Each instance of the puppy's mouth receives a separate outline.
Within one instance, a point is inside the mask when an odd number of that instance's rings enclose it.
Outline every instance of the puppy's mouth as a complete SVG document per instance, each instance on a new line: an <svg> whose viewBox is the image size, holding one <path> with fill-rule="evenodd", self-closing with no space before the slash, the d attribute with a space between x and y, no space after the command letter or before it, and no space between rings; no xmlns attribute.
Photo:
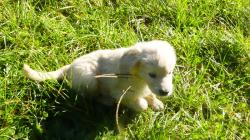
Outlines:
<svg viewBox="0 0 250 140"><path fill-rule="evenodd" d="M166 91L154 89L150 88L150 89L155 95L160 96L170 96L171 95L170 92L166 92Z"/></svg>
<svg viewBox="0 0 250 140"><path fill-rule="evenodd" d="M158 93L159 96L168 96L168 94L164 93Z"/></svg>

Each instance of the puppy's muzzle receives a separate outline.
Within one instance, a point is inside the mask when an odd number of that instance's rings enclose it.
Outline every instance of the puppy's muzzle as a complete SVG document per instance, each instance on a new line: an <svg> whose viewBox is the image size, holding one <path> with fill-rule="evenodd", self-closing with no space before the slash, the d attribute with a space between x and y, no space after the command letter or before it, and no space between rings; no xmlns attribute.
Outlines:
<svg viewBox="0 0 250 140"><path fill-rule="evenodd" d="M167 96L169 92L168 90L160 89L159 92L160 95L163 96Z"/></svg>

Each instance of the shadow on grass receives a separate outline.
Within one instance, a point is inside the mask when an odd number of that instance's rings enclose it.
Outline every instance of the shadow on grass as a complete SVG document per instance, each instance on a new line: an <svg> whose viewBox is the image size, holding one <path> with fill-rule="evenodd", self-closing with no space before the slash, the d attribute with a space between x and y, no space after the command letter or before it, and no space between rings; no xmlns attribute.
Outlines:
<svg viewBox="0 0 250 140"><path fill-rule="evenodd" d="M98 136L103 136L101 135L107 132L109 133L112 132L112 136L118 134L115 118L116 105L110 106L106 106L102 104L95 101L89 100L84 99L80 97L75 93L68 93L66 94L71 95L68 99L64 99L60 97L55 99L49 99L49 103L48 107L52 107L45 110L48 112L48 116L41 124L41 129L37 126L33 126L33 129L30 137L31 139L52 140L56 139L65 140L82 140L86 139L89 140L94 139ZM123 107L120 108L119 119L121 126L125 126L130 123L136 117L136 113Z"/></svg>

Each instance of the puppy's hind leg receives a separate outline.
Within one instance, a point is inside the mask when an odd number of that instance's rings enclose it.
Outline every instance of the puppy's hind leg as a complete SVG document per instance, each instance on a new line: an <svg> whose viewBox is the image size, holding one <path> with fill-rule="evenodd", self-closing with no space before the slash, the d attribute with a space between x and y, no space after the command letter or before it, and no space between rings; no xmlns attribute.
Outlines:
<svg viewBox="0 0 250 140"><path fill-rule="evenodd" d="M97 81L95 77L94 76L96 75L95 68L93 68L93 66L88 63L83 63L81 64L73 65L73 67L72 69L68 71L68 75L67 79L71 80L72 82L72 89L74 90L81 95L86 96L96 96L95 94L97 90L98 86L97 85ZM88 95L86 94L87 92L88 94Z"/></svg>
<svg viewBox="0 0 250 140"><path fill-rule="evenodd" d="M114 99L108 96L105 96L99 95L96 100L100 103L101 103L107 106L111 106L115 103Z"/></svg>

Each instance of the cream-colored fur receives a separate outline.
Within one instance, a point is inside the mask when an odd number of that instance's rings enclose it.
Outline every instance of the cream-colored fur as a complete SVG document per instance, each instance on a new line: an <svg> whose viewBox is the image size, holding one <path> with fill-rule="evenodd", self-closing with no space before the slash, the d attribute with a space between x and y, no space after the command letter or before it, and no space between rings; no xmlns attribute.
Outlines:
<svg viewBox="0 0 250 140"><path fill-rule="evenodd" d="M176 61L176 56L173 47L168 43L164 41L154 40L155 41L141 42L136 44L131 47L111 50L98 50L80 57L73 61L73 63L65 66L53 72L39 72L32 69L27 65L24 65L24 72L28 78L38 81L43 81L49 79L55 79L57 80L65 78L72 82L72 88L77 92L84 96L92 97L104 103L109 104L113 102L117 102L125 90L130 87L122 101L123 104L137 111L141 111L145 110L150 106L155 110L160 110L164 108L164 106L162 102L156 98L156 95L161 96L171 95L173 90L172 77ZM118 78L102 76L106 74L114 74L118 75Z"/></svg>

